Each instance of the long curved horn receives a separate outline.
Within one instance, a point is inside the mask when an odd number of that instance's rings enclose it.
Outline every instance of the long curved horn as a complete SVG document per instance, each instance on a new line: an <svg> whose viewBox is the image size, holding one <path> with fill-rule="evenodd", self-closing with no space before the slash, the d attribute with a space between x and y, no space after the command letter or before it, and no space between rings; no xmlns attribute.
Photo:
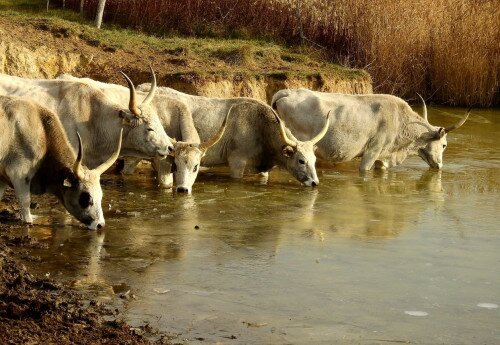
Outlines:
<svg viewBox="0 0 500 345"><path fill-rule="evenodd" d="M448 133L462 126L466 121L470 113L471 109L472 108L469 108L465 117L463 118L457 123L451 126L445 128L445 133Z"/></svg>
<svg viewBox="0 0 500 345"><path fill-rule="evenodd" d="M122 143L122 139L123 127L120 132L119 140L117 149L108 159L108 160L103 163L96 168L94 169L99 175L103 174L106 170L112 166L114 162L118 159L121 148Z"/></svg>
<svg viewBox="0 0 500 345"><path fill-rule="evenodd" d="M129 110L135 115L140 117L141 113L137 106L137 100L136 91L133 83L131 80L124 72L120 71L120 72L125 78L127 82L130 91Z"/></svg>
<svg viewBox="0 0 500 345"><path fill-rule="evenodd" d="M427 110L426 104L424 99L418 92L417 94L420 98L422 100L423 106L423 118L427 121L428 121Z"/></svg>
<svg viewBox="0 0 500 345"><path fill-rule="evenodd" d="M199 148L204 151L207 150L218 142L222 137L225 131L227 123L227 121L232 109L233 109L234 105L232 105L229 110L223 122L221 127L217 133L210 139L200 144Z"/></svg>
<svg viewBox="0 0 500 345"><path fill-rule="evenodd" d="M330 119L330 115L332 111L331 109L327 114L325 124L319 133L312 139L311 140L312 143L315 144L321 140L327 132L327 131L329 127Z"/></svg>
<svg viewBox="0 0 500 345"><path fill-rule="evenodd" d="M152 74L151 83L151 87L149 92L147 96L144 100L141 105L146 105L150 103L154 97L156 92L157 84L156 77L154 72L152 66L150 66L151 76Z"/></svg>
<svg viewBox="0 0 500 345"><path fill-rule="evenodd" d="M78 141L79 145L77 158L73 166L73 172L77 178L81 180L82 179L84 178L84 173L82 165L82 160L83 152L82 154L83 147L81 138L79 133L77 132Z"/></svg>
<svg viewBox="0 0 500 345"><path fill-rule="evenodd" d="M286 131L284 123L279 116L276 111L275 112L274 109L272 110L280 126L280 132L282 137L286 144L290 146L294 147L298 146L296 142L289 139L286 133Z"/></svg>

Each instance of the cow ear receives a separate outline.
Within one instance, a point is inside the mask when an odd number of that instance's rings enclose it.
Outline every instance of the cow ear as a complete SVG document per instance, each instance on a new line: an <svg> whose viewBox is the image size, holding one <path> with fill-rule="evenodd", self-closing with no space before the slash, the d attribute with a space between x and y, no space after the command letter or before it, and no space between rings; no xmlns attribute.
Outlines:
<svg viewBox="0 0 500 345"><path fill-rule="evenodd" d="M125 125L130 125L131 120L130 115L129 117L126 111L120 110L119 112L119 116L122 120L122 124Z"/></svg>
<svg viewBox="0 0 500 345"><path fill-rule="evenodd" d="M129 118L128 117L125 111L124 110L120 110L119 113L119 117L123 119Z"/></svg>
<svg viewBox="0 0 500 345"><path fill-rule="evenodd" d="M119 117L123 119L124 124L131 124L137 126L140 122L141 120L142 119L130 112L125 110L120 110L119 113Z"/></svg>
<svg viewBox="0 0 500 345"><path fill-rule="evenodd" d="M441 127L440 127L436 133L435 132L434 140L439 140L445 136L446 132L445 128Z"/></svg>
<svg viewBox="0 0 500 345"><path fill-rule="evenodd" d="M66 170L62 171L63 182L63 186L69 188L71 188L77 185L78 183L78 179L74 173L69 169L64 169Z"/></svg>
<svg viewBox="0 0 500 345"><path fill-rule="evenodd" d="M293 157L294 153L294 148L289 145L284 145L282 149L283 155L288 158L289 158Z"/></svg>
<svg viewBox="0 0 500 345"><path fill-rule="evenodd" d="M134 128L138 126L142 123L142 120L137 118L133 118L131 119L127 117L123 117L122 120L122 125L130 126L130 127Z"/></svg>

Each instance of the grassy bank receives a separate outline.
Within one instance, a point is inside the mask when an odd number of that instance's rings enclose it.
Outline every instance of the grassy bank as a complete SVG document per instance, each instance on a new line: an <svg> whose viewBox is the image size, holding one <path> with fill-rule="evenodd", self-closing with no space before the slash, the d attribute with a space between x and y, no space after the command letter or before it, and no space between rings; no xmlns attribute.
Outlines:
<svg viewBox="0 0 500 345"><path fill-rule="evenodd" d="M499 86L500 82L500 8L497 0L414 0L383 0L374 2L369 0L262 0L244 1L222 0L188 0L184 1L166 0L107 0L106 22L132 27L155 34L178 34L199 37L256 37L271 38L292 44L306 43L347 66L365 67L373 77L376 91L395 94L412 99L418 91L440 103L489 106L500 104ZM85 13L90 19L94 14L98 0L86 0ZM79 8L80 0L66 0L67 5Z"/></svg>
<svg viewBox="0 0 500 345"><path fill-rule="evenodd" d="M46 2L38 0L15 1L11 0L0 0L0 15L5 19L4 28L6 33L13 33L13 42L18 41L28 47L39 45L45 40L48 34L60 39L53 42L54 48L81 52L92 58L94 69L81 70L81 75L89 76L103 81L124 82L117 72L119 68L129 72L138 82L149 81L148 66L151 62L165 83L175 78L192 80L217 79L240 80L246 78L304 79L335 80L345 81L354 80L362 80L369 84L371 79L365 71L347 68L325 61L323 52L297 47L288 47L263 40L251 39L235 39L201 38L176 35L149 35L115 25L107 25L102 31L94 28L91 21L81 17L74 11L57 9L61 2L51 1L52 6L48 13L45 9ZM39 30L33 33L40 39L34 40L22 33L27 28ZM8 27L12 25L21 33L16 33ZM42 43L50 46L51 42ZM65 2L70 6L70 0ZM46 35L40 37L40 32Z"/></svg>

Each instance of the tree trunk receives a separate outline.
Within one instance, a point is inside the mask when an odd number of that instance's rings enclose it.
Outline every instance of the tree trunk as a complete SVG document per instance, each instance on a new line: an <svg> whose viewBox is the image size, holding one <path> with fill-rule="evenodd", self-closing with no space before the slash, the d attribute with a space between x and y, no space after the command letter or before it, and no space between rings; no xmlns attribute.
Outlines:
<svg viewBox="0 0 500 345"><path fill-rule="evenodd" d="M104 10L105 6L106 0L99 0L95 22L96 27L99 28L101 27Z"/></svg>
<svg viewBox="0 0 500 345"><path fill-rule="evenodd" d="M82 16L84 12L84 8L85 0L80 0L80 13Z"/></svg>
<svg viewBox="0 0 500 345"><path fill-rule="evenodd" d="M48 13L49 9L50 0L47 0L46 10Z"/></svg>
<svg viewBox="0 0 500 345"><path fill-rule="evenodd" d="M64 11L65 7L65 0L62 0L62 8Z"/></svg>
<svg viewBox="0 0 500 345"><path fill-rule="evenodd" d="M305 37L303 29L302 21L301 10L300 5L301 7L301 3L300 1L296 1L296 15L298 23L298 27L302 45L304 45L304 41Z"/></svg>

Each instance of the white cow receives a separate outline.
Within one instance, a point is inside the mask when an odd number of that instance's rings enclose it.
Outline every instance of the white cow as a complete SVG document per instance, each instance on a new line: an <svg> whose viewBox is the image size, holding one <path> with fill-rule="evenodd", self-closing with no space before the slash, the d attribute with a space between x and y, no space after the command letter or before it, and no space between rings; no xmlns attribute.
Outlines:
<svg viewBox="0 0 500 345"><path fill-rule="evenodd" d="M0 95L9 95L22 97L39 103L58 115L62 123L72 147L78 150L78 139L76 135L77 130L83 138L84 164L90 168L100 166L113 152L123 126L123 145L121 155L145 158L160 157L165 158L173 149L173 145L164 130L156 113L152 111L150 105L154 97L154 86L140 106L137 105L135 90L130 87L129 105L128 109L110 99L98 89L87 84L73 81L59 80L33 80L0 74ZM156 79L153 72L153 86ZM130 79L125 76L130 86Z"/></svg>
<svg viewBox="0 0 500 345"><path fill-rule="evenodd" d="M323 123L315 129L316 134L303 141L298 139L288 130L275 112L268 106L262 102L249 98L213 98L190 95L165 87L157 87L158 97L165 100L176 100L184 103L192 114L195 126L203 141L215 135L228 112L233 107L225 134L218 144L202 159L202 165L209 166L228 164L231 170L231 176L235 178L241 178L246 167L253 171L263 173L266 177L268 171L275 165L286 168L296 179L308 186L314 186L319 184L315 167L315 144L324 136L329 125L329 119L323 119ZM152 86L148 84L141 84L137 89L148 92ZM128 170L135 166L136 162L127 165ZM239 150L234 149L237 145Z"/></svg>
<svg viewBox="0 0 500 345"><path fill-rule="evenodd" d="M418 155L433 168L442 169L443 153L447 145L447 133L460 127L466 120L469 113L455 125L445 128L431 125L427 119L427 110L424 103L424 117L420 117L405 101L395 96L382 94L366 95L349 95L319 92L302 89L290 90L279 90L272 98L272 106L285 120L294 134L302 140L308 140L323 124L328 113L332 115L328 132L318 144L318 157L331 162L340 162L349 161L357 157L362 157L359 169L364 172L374 167L383 169L401 164L407 156Z"/></svg>
<svg viewBox="0 0 500 345"><path fill-rule="evenodd" d="M169 137L173 139L173 157L163 160L153 159L153 165L158 172L158 180L161 187L170 188L175 184L176 191L182 193L191 193L192 187L198 175L201 158L206 154L207 150L219 140L224 132L225 127L223 124L214 135L202 142L194 125L192 116L186 105L182 102L158 95L149 105L150 110L158 115L161 123ZM99 89L110 99L119 104L126 105L129 101L129 89L119 85L96 81L89 78L79 78L65 74L58 77L58 79L82 82ZM134 92L137 98L147 97L151 90L147 92ZM134 163L134 168L142 158L131 159ZM129 81L130 90L134 90L134 85Z"/></svg>
<svg viewBox="0 0 500 345"><path fill-rule="evenodd" d="M68 211L80 221L91 229L102 228L105 223L101 203L103 193L100 184L100 175L112 165L119 155L121 144L121 132L117 139L118 147L114 147L112 155L102 164L94 169L89 169L82 165L82 146L80 137L77 133L78 143L78 156L76 156L68 141L66 134L58 117L47 109L33 102L16 97L0 96L0 200L8 185L13 186L21 209L21 217L24 222L31 224L33 220L30 211L30 193L39 194L49 192L56 196Z"/></svg>

